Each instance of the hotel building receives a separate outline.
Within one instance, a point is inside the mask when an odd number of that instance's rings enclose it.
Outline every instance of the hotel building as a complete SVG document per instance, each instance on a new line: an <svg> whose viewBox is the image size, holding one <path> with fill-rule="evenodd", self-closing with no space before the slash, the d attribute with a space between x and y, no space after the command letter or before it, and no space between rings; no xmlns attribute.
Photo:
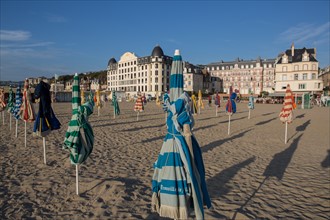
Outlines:
<svg viewBox="0 0 330 220"><path fill-rule="evenodd" d="M234 91L238 91L239 94L244 95L248 95L249 91L255 95L259 95L263 91L270 93L274 92L275 66L275 59L263 59L259 58L255 60L245 60L237 58L235 61L223 62L225 61L216 62L206 65L207 70L212 77L217 77L221 80L222 84L221 92L229 94L229 89L231 85Z"/></svg>
<svg viewBox="0 0 330 220"><path fill-rule="evenodd" d="M278 57L276 63L276 78L275 93L284 93L288 84L290 84L290 87L293 92L299 94L309 92L313 94L317 93L321 93L323 89L323 83L321 79L318 79L318 62L316 59L316 48L308 49L304 48L300 49L295 49L293 43L290 49L286 50L285 53L281 53Z"/></svg>
<svg viewBox="0 0 330 220"><path fill-rule="evenodd" d="M117 62L114 57L109 60L107 68L107 90L123 91L130 95L135 95L139 91L146 94L150 94L155 97L156 92L166 91L169 90L169 79L171 68L173 58L164 54L164 53L160 46L156 46L153 50L150 56L140 57L136 56L134 53L128 52L124 53L120 58L121 59Z"/></svg>

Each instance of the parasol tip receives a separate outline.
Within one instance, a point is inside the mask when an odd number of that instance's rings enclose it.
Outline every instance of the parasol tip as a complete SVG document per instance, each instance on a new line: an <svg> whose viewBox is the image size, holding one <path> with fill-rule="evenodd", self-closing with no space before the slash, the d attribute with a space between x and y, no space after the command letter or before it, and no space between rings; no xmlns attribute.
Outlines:
<svg viewBox="0 0 330 220"><path fill-rule="evenodd" d="M175 55L180 55L180 50L176 49L175 52L174 56Z"/></svg>
<svg viewBox="0 0 330 220"><path fill-rule="evenodd" d="M78 76L78 73L75 73L75 76Z"/></svg>

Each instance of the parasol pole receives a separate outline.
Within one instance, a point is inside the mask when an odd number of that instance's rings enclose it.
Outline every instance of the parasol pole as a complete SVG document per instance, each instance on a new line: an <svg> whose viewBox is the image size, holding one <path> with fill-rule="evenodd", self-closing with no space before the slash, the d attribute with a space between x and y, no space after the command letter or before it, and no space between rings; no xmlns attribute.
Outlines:
<svg viewBox="0 0 330 220"><path fill-rule="evenodd" d="M229 113L229 117L228 128L228 135L230 135L230 127L231 119L231 115Z"/></svg>
<svg viewBox="0 0 330 220"><path fill-rule="evenodd" d="M137 122L139 118L139 110L137 113Z"/></svg>
<svg viewBox="0 0 330 220"><path fill-rule="evenodd" d="M251 109L249 108L248 120L249 118L250 120L250 117Z"/></svg>
<svg viewBox="0 0 330 220"><path fill-rule="evenodd" d="M287 142L287 125L288 123L286 121L285 126L285 145Z"/></svg>
<svg viewBox="0 0 330 220"><path fill-rule="evenodd" d="M165 122L167 122L167 110L165 113Z"/></svg>
<svg viewBox="0 0 330 220"><path fill-rule="evenodd" d="M115 106L114 108L114 114L113 118L115 119L115 114L116 116L115 111Z"/></svg>
<svg viewBox="0 0 330 220"><path fill-rule="evenodd" d="M10 120L10 131L12 128L12 117L10 117L12 115L9 115ZM10 114L10 113L9 112L9 114Z"/></svg>
<svg viewBox="0 0 330 220"><path fill-rule="evenodd" d="M78 164L76 164L76 194L79 195L79 184L78 181L79 183L78 169Z"/></svg>
<svg viewBox="0 0 330 220"><path fill-rule="evenodd" d="M2 113L3 125L5 125L5 122L4 119L5 121L4 116L4 110Z"/></svg>
<svg viewBox="0 0 330 220"><path fill-rule="evenodd" d="M218 106L216 104L216 116L218 116Z"/></svg>
<svg viewBox="0 0 330 220"><path fill-rule="evenodd" d="M100 114L100 108L98 106L98 117Z"/></svg>
<svg viewBox="0 0 330 220"><path fill-rule="evenodd" d="M15 137L18 137L18 133L17 135L18 131L18 119L16 119L16 130Z"/></svg>
<svg viewBox="0 0 330 220"><path fill-rule="evenodd" d="M46 165L46 141L44 136L43 139L43 143L44 157L44 162Z"/></svg>
<svg viewBox="0 0 330 220"><path fill-rule="evenodd" d="M25 146L26 148L26 144L27 140L26 139L27 133L26 129L27 131L26 124L26 120L25 123Z"/></svg>

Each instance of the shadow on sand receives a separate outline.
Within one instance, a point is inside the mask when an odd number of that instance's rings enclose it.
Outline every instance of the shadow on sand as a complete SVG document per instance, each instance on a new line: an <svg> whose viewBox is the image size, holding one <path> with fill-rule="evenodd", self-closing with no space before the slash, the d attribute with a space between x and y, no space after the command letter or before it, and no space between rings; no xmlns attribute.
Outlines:
<svg viewBox="0 0 330 220"><path fill-rule="evenodd" d="M275 118L277 117L274 118L260 122L259 122L254 125L261 125L266 124L278 118Z"/></svg>
<svg viewBox="0 0 330 220"><path fill-rule="evenodd" d="M225 139L218 140L210 143L201 148L202 152L204 153L213 149L228 141L230 141L234 139L239 138L243 136L245 136L243 135L253 129L249 129L249 130L244 131L238 134Z"/></svg>
<svg viewBox="0 0 330 220"><path fill-rule="evenodd" d="M328 152L328 154L325 159L321 162L321 166L325 168L330 167L330 150L326 151Z"/></svg>
<svg viewBox="0 0 330 220"><path fill-rule="evenodd" d="M302 134L296 138L288 148L281 152L274 155L273 159L271 161L264 171L263 176L265 176L264 180L261 182L259 186L245 202L241 207L237 209L233 216L232 220L236 219L237 213L240 213L245 215L248 214L252 215L254 214L247 210L244 210L244 208L252 199L269 177L276 177L279 181L283 178L285 171L289 164L292 158L294 153L298 146L298 143L302 135Z"/></svg>

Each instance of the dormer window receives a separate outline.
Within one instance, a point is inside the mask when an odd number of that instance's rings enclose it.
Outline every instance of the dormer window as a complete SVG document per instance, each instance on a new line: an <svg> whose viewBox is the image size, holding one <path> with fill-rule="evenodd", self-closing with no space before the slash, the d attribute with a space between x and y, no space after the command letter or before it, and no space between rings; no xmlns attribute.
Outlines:
<svg viewBox="0 0 330 220"><path fill-rule="evenodd" d="M282 57L282 63L288 63L288 57L285 53Z"/></svg>
<svg viewBox="0 0 330 220"><path fill-rule="evenodd" d="M302 61L309 61L309 55L305 49L304 55L303 53Z"/></svg>

